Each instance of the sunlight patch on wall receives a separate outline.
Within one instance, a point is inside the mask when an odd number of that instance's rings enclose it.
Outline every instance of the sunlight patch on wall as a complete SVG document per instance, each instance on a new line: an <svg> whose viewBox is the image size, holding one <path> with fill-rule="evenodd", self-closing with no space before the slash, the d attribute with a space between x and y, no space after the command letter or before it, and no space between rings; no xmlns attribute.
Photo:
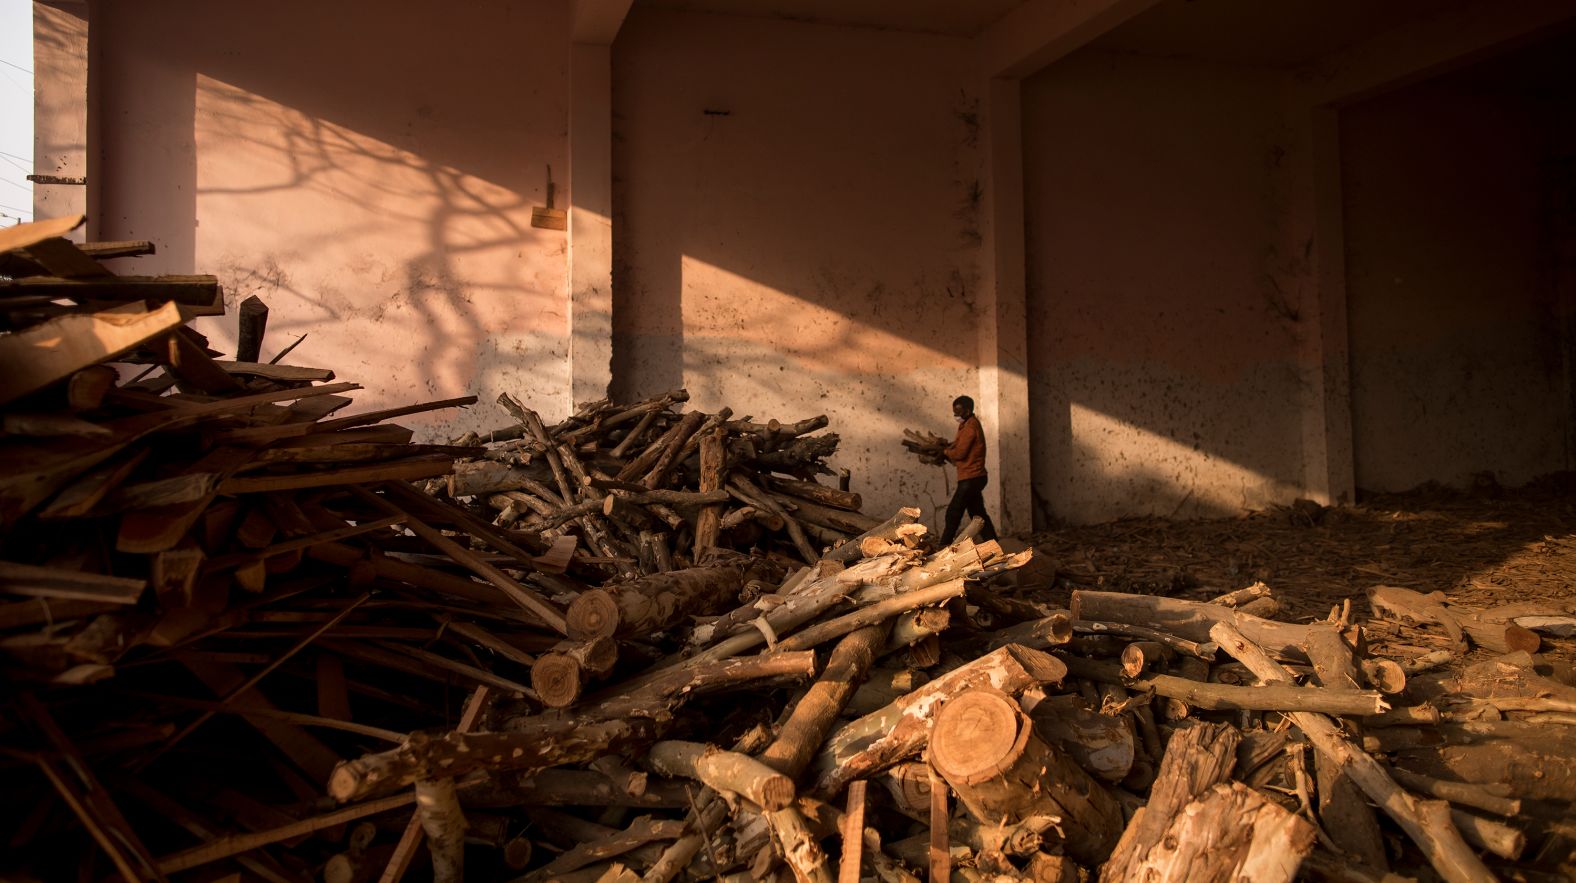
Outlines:
<svg viewBox="0 0 1576 883"><path fill-rule="evenodd" d="M1056 504L1073 512L1109 508L1112 500L1127 501L1116 515L1228 516L1282 502L1296 495L1297 485L1270 477L1197 446L1163 435L1074 402L1070 406L1072 455L1078 462L1073 473L1085 477L1086 481L1061 483Z"/></svg>
<svg viewBox="0 0 1576 883"><path fill-rule="evenodd" d="M835 307L813 303L687 255L682 261L684 379L694 407L710 411L728 405L761 421L773 418L788 422L825 413L843 441L832 465L849 468L869 514L886 515L905 505L921 505L927 522L936 527L936 511L946 506L951 490L952 472L920 464L901 449L903 428L922 428L949 436L954 430L949 403L956 394L978 389L976 366L839 312Z"/></svg>
<svg viewBox="0 0 1576 883"><path fill-rule="evenodd" d="M554 418L568 409L568 318L564 295L566 234L530 227L531 201L527 196L406 149L317 118L206 76L197 77L195 115L197 268L218 274L232 305L255 293L272 307L268 342L276 350L304 331L311 335L291 361L329 365L369 388L358 396L358 405L374 407L477 392L487 403L503 390L520 396ZM233 339L231 329L214 322L220 349ZM472 421L481 426L498 422L490 407ZM467 423L435 415L447 432Z"/></svg>

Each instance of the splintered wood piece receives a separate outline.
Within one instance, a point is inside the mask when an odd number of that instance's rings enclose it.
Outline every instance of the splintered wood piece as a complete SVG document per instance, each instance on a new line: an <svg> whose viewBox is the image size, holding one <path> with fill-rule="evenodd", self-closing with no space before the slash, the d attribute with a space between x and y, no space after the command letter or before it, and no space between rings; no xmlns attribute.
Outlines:
<svg viewBox="0 0 1576 883"><path fill-rule="evenodd" d="M182 391L197 392L215 395L226 395L240 391L240 384L227 373L223 371L202 346L186 333L189 329L179 328L163 340L157 347L157 357L171 375L178 378Z"/></svg>
<svg viewBox="0 0 1576 883"><path fill-rule="evenodd" d="M702 492L723 490L727 471L725 437L724 430L718 429L704 435L700 443L700 465L699 488ZM696 524L693 559L699 560L703 551L716 545L720 530L722 503L715 503L702 508Z"/></svg>
<svg viewBox="0 0 1576 883"><path fill-rule="evenodd" d="M1134 813L1100 872L1102 879L1120 881L1132 878L1133 871L1162 839L1169 825L1182 809L1217 785L1230 780L1240 738L1239 731L1227 724L1192 721L1177 730L1167 745L1146 804Z"/></svg>
<svg viewBox="0 0 1576 883"><path fill-rule="evenodd" d="M148 583L144 580L109 576L73 569L28 565L0 560L0 592L32 597L102 602L120 605L136 604Z"/></svg>
<svg viewBox="0 0 1576 883"><path fill-rule="evenodd" d="M182 325L183 320L176 304L164 304L155 309L138 311L106 311L97 313L64 315L0 338L0 404L4 404L65 378L82 369L117 357Z"/></svg>
<svg viewBox="0 0 1576 883"><path fill-rule="evenodd" d="M266 304L255 294L242 301L238 309L238 328L237 361L256 363L259 358L268 320L269 310Z"/></svg>
<svg viewBox="0 0 1576 883"><path fill-rule="evenodd" d="M891 518L834 548L825 555L826 559L843 563L855 561L862 556L861 544L865 539L876 538L887 540L895 540L903 529L916 524L923 513L919 508L905 507L898 510Z"/></svg>
<svg viewBox="0 0 1576 883"><path fill-rule="evenodd" d="M806 818L796 807L791 806L763 814L779 853L797 883L835 883L829 861L819 843L820 835L811 829ZM769 858L769 853L763 852L757 858Z"/></svg>
<svg viewBox="0 0 1576 883"><path fill-rule="evenodd" d="M1289 716L1320 752L1331 756L1363 791L1411 836L1440 875L1452 883L1491 880L1493 876L1450 821L1447 803L1419 800L1400 788L1371 755L1351 743L1334 723L1321 714L1297 711ZM1290 682L1292 677L1260 647L1231 625L1221 622L1211 629L1212 638L1227 652L1245 664L1263 683Z"/></svg>
<svg viewBox="0 0 1576 883"><path fill-rule="evenodd" d="M860 876L867 784L866 780L858 780L851 783L848 789L846 814L840 827L842 847L837 882L842 883L858 883Z"/></svg>
<svg viewBox="0 0 1576 883"><path fill-rule="evenodd" d="M137 257L156 254L156 245L150 240L121 240L115 241L85 242L77 246L81 252L97 260Z"/></svg>
<svg viewBox="0 0 1576 883"><path fill-rule="evenodd" d="M1054 645L1065 644L1072 638L1074 625L1070 613L1063 611L1057 611L1047 616L1014 625L991 634L989 645L992 649L1009 644L1018 644L1036 649L1049 649Z"/></svg>
<svg viewBox="0 0 1576 883"><path fill-rule="evenodd" d="M0 281L0 294L39 294L85 301L127 302L132 301L159 301L200 306L211 305L220 291L216 277L210 275L104 276L73 278L54 276L33 276Z"/></svg>
<svg viewBox="0 0 1576 883"><path fill-rule="evenodd" d="M1067 853L1083 864L1094 865L1108 854L1122 832L1122 813L1114 797L1063 752L1041 739L1016 702L1005 694L988 688L974 688L947 701L936 714L930 735L929 756L932 765L945 779L969 813L983 826L1016 825L1037 817L1059 817Z"/></svg>
<svg viewBox="0 0 1576 883"><path fill-rule="evenodd" d="M26 248L47 240L63 236L85 223L86 216L82 214L75 214L60 217L16 224L0 230L0 253Z"/></svg>
<svg viewBox="0 0 1576 883"><path fill-rule="evenodd" d="M66 403L68 408L81 411L97 409L101 406L105 397L110 390L114 389L119 379L118 372L111 366L99 364L87 367L74 373L67 382L66 391Z"/></svg>
<svg viewBox="0 0 1576 883"><path fill-rule="evenodd" d="M942 776L934 768L930 767L929 848L928 852L931 881L949 881L951 877L951 863L948 797L948 787Z"/></svg>
<svg viewBox="0 0 1576 883"><path fill-rule="evenodd" d="M1508 861L1518 861L1526 847L1526 837L1523 832L1507 824L1452 808L1450 816L1454 825L1469 843Z"/></svg>
<svg viewBox="0 0 1576 883"><path fill-rule="evenodd" d="M324 382L333 380L336 375L333 370L327 369L274 364L243 360L236 361L219 361L215 363L220 369L231 375L260 378L274 382L287 383ZM342 406L350 401L346 399Z"/></svg>
<svg viewBox="0 0 1576 883"><path fill-rule="evenodd" d="M403 510L416 514L425 521L451 525L510 557L524 567L534 567L538 559L523 546L530 542L519 534L507 532L499 529L461 507L425 494L405 482L386 482L380 486Z"/></svg>
<svg viewBox="0 0 1576 883"><path fill-rule="evenodd" d="M1213 661L1219 647L1210 641L1193 641L1178 637L1168 632L1133 624L1104 622L1077 619L1072 625L1073 632L1083 634L1119 636L1160 643L1178 653L1187 655L1208 662Z"/></svg>
<svg viewBox="0 0 1576 883"><path fill-rule="evenodd" d="M1317 834L1312 825L1238 782L1217 785L1174 816L1160 843L1153 847L1125 878L1107 878L1158 883L1232 883L1246 879L1260 883L1291 883L1303 859L1312 849Z"/></svg>

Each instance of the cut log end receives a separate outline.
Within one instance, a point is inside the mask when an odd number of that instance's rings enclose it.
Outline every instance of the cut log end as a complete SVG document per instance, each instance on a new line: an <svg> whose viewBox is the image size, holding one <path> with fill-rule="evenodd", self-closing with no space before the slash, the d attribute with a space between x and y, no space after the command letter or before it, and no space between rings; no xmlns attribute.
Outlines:
<svg viewBox="0 0 1576 883"><path fill-rule="evenodd" d="M966 693L947 703L938 714L930 739L930 755L932 763L950 781L967 784L988 780L998 775L1021 755L1028 733L1028 727L1019 725L1024 720L1015 703L1004 694L981 690Z"/></svg>
<svg viewBox="0 0 1576 883"><path fill-rule="evenodd" d="M759 795L762 801L761 806L768 811L774 811L784 809L794 802L797 792L796 787L792 779L784 775L775 775L763 779L759 786Z"/></svg>
<svg viewBox="0 0 1576 883"><path fill-rule="evenodd" d="M360 765L353 761L348 761L337 764L331 774L328 784L328 793L337 801L346 802L363 793L366 786L370 784Z"/></svg>
<svg viewBox="0 0 1576 883"><path fill-rule="evenodd" d="M558 653L547 653L538 658L531 668L531 684L543 703L549 707L562 708L570 706L580 698L586 681L581 664L569 655Z"/></svg>
<svg viewBox="0 0 1576 883"><path fill-rule="evenodd" d="M582 593L570 606L566 614L566 626L569 636L577 640L588 641L598 638L611 637L617 632L619 621L619 608L611 594L601 589L594 589Z"/></svg>

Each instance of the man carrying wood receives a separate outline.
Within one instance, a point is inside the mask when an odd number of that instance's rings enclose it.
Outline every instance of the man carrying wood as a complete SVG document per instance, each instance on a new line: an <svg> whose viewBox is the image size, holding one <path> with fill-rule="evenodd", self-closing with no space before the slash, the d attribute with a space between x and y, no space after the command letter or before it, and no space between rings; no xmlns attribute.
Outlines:
<svg viewBox="0 0 1576 883"><path fill-rule="evenodd" d="M943 546L951 543L959 528L963 514L983 519L983 527L977 539L981 541L996 539L996 532L985 508L982 493L988 481L985 465L986 445L981 424L974 412L974 402L969 396L959 396L953 401L952 409L959 426L954 442L942 451L942 455L956 467L958 480L956 489L946 511L944 529L940 540Z"/></svg>

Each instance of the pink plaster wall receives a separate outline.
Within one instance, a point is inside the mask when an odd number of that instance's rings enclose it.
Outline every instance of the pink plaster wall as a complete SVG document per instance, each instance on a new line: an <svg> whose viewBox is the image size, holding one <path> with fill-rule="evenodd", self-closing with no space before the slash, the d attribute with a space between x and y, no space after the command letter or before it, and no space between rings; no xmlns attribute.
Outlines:
<svg viewBox="0 0 1576 883"><path fill-rule="evenodd" d="M1458 83L1419 86L1349 108L1341 115L1355 459L1358 487L1378 491L1402 491L1429 480L1462 486L1477 472L1492 472L1500 483L1518 484L1542 473L1571 468L1566 443L1568 415L1547 217L1556 202L1545 178L1549 109L1510 93Z"/></svg>
<svg viewBox="0 0 1576 883"><path fill-rule="evenodd" d="M57 0L33 4L34 55L34 168L37 173L67 177L87 177L88 4L83 0ZM88 212L87 186L35 183L33 190L33 213L38 220ZM79 228L68 236L75 241L84 241L88 230Z"/></svg>
<svg viewBox="0 0 1576 883"><path fill-rule="evenodd" d="M1287 221L1280 167L1288 152L1276 76L1264 69L1084 49L1024 82L1023 112L1033 477L1039 516L1084 523L1132 515L1209 516L1291 501L1302 483L1297 297L1278 283L1288 273L1280 233Z"/></svg>
<svg viewBox="0 0 1576 883"><path fill-rule="evenodd" d="M502 417L490 403L501 390L515 393L552 417L569 409L565 233L529 227L531 206L543 204L548 164L566 200L569 0L485 0L442 9L414 0L291 0L238 4L175 0L96 5L102 132L96 135L102 203L99 237L155 239L160 252L121 271L217 273L232 304L256 293L272 308L264 359L305 331L310 335L289 361L334 368L345 379L365 384L355 408L373 408L478 392L484 407L408 419L430 438L497 424ZM226 350L233 338L229 323L209 322L204 329Z"/></svg>
<svg viewBox="0 0 1576 883"><path fill-rule="evenodd" d="M950 492L938 468L920 466L899 447L905 425L951 433L950 399L977 391L977 342L979 123L968 40L742 17L657 11L636 7L614 43L615 393L633 398L687 385L696 406L710 410L726 404L757 417L793 420L826 412L844 441L836 463L852 469L867 511L880 514L904 505L944 506Z"/></svg>

